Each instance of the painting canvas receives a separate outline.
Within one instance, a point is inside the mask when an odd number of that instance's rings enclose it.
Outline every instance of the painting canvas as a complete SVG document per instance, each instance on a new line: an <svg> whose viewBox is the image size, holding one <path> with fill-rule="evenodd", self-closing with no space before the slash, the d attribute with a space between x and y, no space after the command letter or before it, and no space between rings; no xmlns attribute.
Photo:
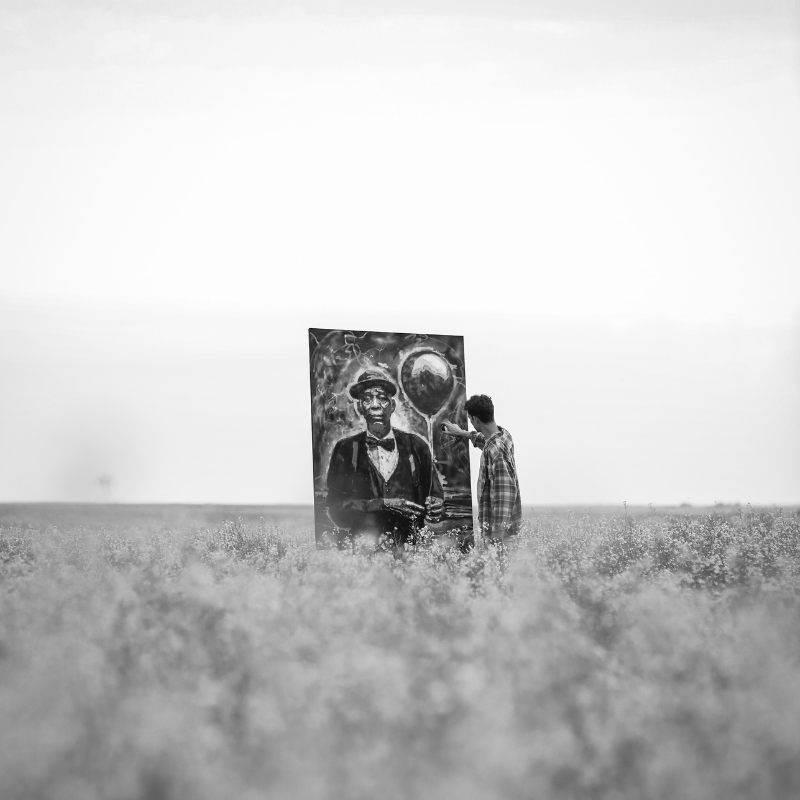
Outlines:
<svg viewBox="0 0 800 800"><path fill-rule="evenodd" d="M463 337L457 336L309 328L311 404L316 539L319 546L357 541L399 549L434 538L466 549L472 540L472 507L468 441L442 433L441 422L447 419L467 428Z"/></svg>

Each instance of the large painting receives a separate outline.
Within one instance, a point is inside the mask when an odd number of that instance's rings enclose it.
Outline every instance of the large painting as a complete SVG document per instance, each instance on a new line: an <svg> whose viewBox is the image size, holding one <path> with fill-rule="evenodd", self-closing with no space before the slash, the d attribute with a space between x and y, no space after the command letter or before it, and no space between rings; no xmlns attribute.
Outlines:
<svg viewBox="0 0 800 800"><path fill-rule="evenodd" d="M356 542L370 546L400 550L432 538L467 549L472 542L472 509L468 441L442 433L441 422L449 419L467 428L463 337L453 336L322 329L309 329L312 433L316 537L318 546Z"/></svg>

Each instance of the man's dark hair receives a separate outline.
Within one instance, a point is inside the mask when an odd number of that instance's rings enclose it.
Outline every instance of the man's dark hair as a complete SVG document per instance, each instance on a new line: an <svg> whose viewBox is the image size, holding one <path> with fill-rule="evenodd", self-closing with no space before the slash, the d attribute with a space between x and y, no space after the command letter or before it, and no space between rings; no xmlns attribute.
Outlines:
<svg viewBox="0 0 800 800"><path fill-rule="evenodd" d="M467 413L478 418L482 423L486 424L494 421L494 408L492 400L488 395L473 395L465 402L465 409Z"/></svg>

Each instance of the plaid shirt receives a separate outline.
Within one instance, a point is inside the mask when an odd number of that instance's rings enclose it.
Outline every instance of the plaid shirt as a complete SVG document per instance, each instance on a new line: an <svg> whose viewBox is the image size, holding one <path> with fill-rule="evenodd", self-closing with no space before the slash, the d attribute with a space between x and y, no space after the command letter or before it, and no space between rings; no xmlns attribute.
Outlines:
<svg viewBox="0 0 800 800"><path fill-rule="evenodd" d="M483 434L473 432L470 436L473 445L482 450L478 482L479 512L479 526L484 535L490 539L501 539L518 533L521 522L521 502L515 462L513 440L508 431L501 428L487 439Z"/></svg>

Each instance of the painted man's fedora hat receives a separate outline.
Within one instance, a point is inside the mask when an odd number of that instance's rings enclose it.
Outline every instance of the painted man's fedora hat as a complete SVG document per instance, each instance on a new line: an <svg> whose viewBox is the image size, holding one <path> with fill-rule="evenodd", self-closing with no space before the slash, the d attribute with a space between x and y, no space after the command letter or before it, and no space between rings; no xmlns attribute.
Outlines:
<svg viewBox="0 0 800 800"><path fill-rule="evenodd" d="M354 383L350 386L349 391L351 397L358 398L362 392L369 388L378 387L382 388L389 396L394 396L397 391L397 385L384 372L377 370L364 370L358 377Z"/></svg>

